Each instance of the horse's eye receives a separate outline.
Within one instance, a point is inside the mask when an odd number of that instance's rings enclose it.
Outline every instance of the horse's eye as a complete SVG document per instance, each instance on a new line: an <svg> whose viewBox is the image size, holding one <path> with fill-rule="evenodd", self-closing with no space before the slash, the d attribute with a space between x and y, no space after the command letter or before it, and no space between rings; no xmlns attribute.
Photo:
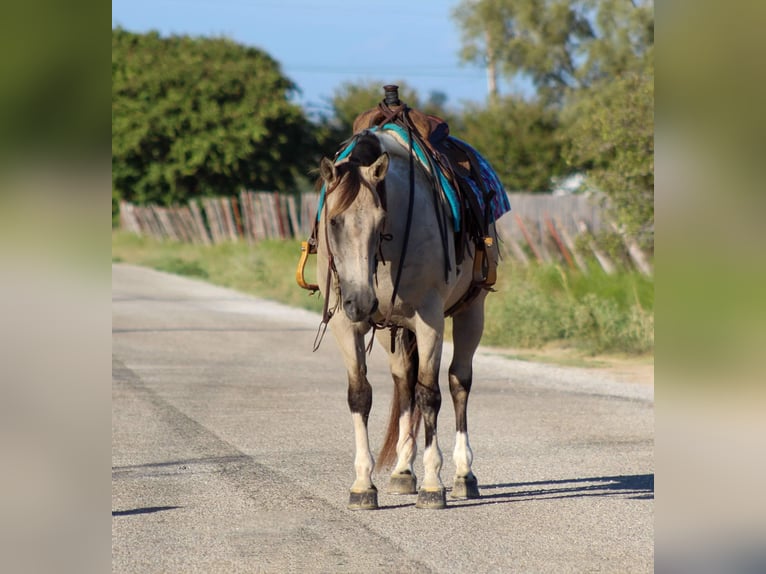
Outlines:
<svg viewBox="0 0 766 574"><path fill-rule="evenodd" d="M330 225L334 227L337 225L337 221L336 218L332 217L334 218L330 218Z"/></svg>

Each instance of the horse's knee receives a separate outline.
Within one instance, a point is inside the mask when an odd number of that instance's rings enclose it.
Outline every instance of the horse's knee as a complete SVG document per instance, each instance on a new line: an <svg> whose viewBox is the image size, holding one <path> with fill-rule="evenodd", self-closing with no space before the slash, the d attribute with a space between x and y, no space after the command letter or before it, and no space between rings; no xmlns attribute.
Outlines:
<svg viewBox="0 0 766 574"><path fill-rule="evenodd" d="M352 414L357 412L365 418L365 423L371 409L372 401L372 388L366 378L360 381L355 381L349 380L348 393L347 397L349 408Z"/></svg>
<svg viewBox="0 0 766 574"><path fill-rule="evenodd" d="M421 383L418 383L415 390L415 399L417 404L423 413L438 412L441 405L441 394L437 385L431 386L427 386Z"/></svg>
<svg viewBox="0 0 766 574"><path fill-rule="evenodd" d="M456 430L465 432L467 429L467 404L472 384L472 377L470 371L462 377L456 372L450 369L449 381L451 394L456 418Z"/></svg>
<svg viewBox="0 0 766 574"><path fill-rule="evenodd" d="M450 391L453 397L453 398L463 394L467 394L470 393L472 382L472 372L470 368L462 369L451 367L449 373L449 379Z"/></svg>
<svg viewBox="0 0 766 574"><path fill-rule="evenodd" d="M435 434L437 418L441 405L441 394L438 385L428 386L418 382L415 392L416 402L421 412L425 428L425 442L426 446L430 445Z"/></svg>

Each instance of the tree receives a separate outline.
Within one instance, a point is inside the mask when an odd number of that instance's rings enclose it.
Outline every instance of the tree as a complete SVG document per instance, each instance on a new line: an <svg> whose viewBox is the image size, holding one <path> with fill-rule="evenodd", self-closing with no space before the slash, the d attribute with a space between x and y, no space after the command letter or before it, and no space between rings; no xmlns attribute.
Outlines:
<svg viewBox="0 0 766 574"><path fill-rule="evenodd" d="M484 108L473 106L465 109L460 120L460 131L452 130L453 134L466 141L482 153L494 168L506 189L510 191L547 191L550 187L552 177L566 174L570 169L562 155L564 143L559 136L559 124L556 113L538 102L527 102L518 98L504 97Z"/></svg>
<svg viewBox="0 0 766 574"><path fill-rule="evenodd" d="M496 59L495 65L510 79L523 76L531 80L536 90L536 100L556 116L557 136L571 171L585 171L594 186L603 190L610 199L616 221L626 232L638 235L647 247L652 245L653 213L653 63L654 18L653 0L464 0L453 13L463 32L463 60L481 63L491 57ZM515 126L516 131L507 133L518 138L525 126ZM543 163L538 166L554 175L552 168Z"/></svg>
<svg viewBox="0 0 766 574"><path fill-rule="evenodd" d="M586 88L606 77L614 77L626 71L641 67L647 50L653 45L653 0L463 0L452 14L462 31L461 58L465 61L495 67L510 80L524 76L532 81L540 98L547 103L562 105L570 91Z"/></svg>
<svg viewBox="0 0 766 574"><path fill-rule="evenodd" d="M614 80L603 80L595 84L567 109L571 142L565 154L570 163L589 166L588 175L593 184L607 195L616 220L626 233L639 238L646 248L653 248L654 200L654 99L653 76L647 71L643 73L629 72Z"/></svg>
<svg viewBox="0 0 766 574"><path fill-rule="evenodd" d="M159 33L137 34L118 28L112 30L112 146L113 188L120 197L139 202L159 202L168 204L199 195L231 194L243 187L270 189L290 187L297 171L304 171L313 143L309 124L300 108L288 100L297 87L281 73L279 64L263 51L243 46L222 38L207 39L182 36L160 37Z"/></svg>
<svg viewBox="0 0 766 574"><path fill-rule="evenodd" d="M529 77L540 95L547 101L561 101L566 89L580 86L580 79L577 68L578 57L584 42L593 37L593 30L585 13L583 2L572 2L568 0L463 0L452 14L462 31L463 45L460 55L463 61L488 65L512 80L522 76Z"/></svg>

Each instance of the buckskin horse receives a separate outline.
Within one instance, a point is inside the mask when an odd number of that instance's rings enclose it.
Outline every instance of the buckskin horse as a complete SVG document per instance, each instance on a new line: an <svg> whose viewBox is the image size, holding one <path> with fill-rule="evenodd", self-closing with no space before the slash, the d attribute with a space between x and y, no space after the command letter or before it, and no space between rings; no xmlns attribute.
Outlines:
<svg viewBox="0 0 766 574"><path fill-rule="evenodd" d="M391 121L357 132L336 155L335 161L323 157L319 170L323 186L313 238L317 259L317 285L306 285L299 263L298 281L307 287L320 288L325 302L323 325L329 325L344 359L348 377L348 401L355 432L355 479L350 489L349 509L373 509L378 507L377 490L371 479L375 463L370 447L367 428L373 393L367 376L365 335L372 331L387 353L394 386L391 415L379 462L385 467L395 460L388 487L389 493L416 494L418 508L445 508L447 496L440 475L443 460L437 436L437 418L442 401L438 381L446 316L452 317L454 353L449 369L449 387L456 415L456 434L453 455L456 471L450 495L454 498L479 498L478 482L472 471L472 452L469 442L466 408L472 384L472 361L483 331L484 301L492 282L498 254L492 216L487 220L482 243L461 240L468 235L455 235L462 211L452 207L438 181L445 178L414 130ZM421 421L425 431L424 474L418 491L413 465L416 455L416 438ZM490 179L495 197L507 203L505 192L492 171Z"/></svg>

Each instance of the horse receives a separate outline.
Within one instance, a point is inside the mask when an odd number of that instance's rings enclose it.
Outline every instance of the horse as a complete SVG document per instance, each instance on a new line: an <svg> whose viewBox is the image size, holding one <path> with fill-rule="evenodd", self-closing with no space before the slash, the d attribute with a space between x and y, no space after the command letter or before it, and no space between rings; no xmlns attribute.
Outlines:
<svg viewBox="0 0 766 574"><path fill-rule="evenodd" d="M472 361L483 331L486 288L465 301L473 279L472 268L478 248L469 246L459 258L455 240L444 241L443 223L453 224L454 215L444 206L444 198L434 191L433 174L413 158L412 149L390 132L365 130L355 135L353 152L334 161L324 156L318 169L324 189L316 230L317 284L325 300L326 320L342 354L348 378L348 402L355 434L355 479L351 486L348 507L353 510L378 508L377 488L371 479L375 464L368 437L368 419L372 403L372 388L367 378L365 335L371 332L386 351L395 389L389 422L378 463L386 467L395 459L388 486L388 493L417 495L417 508L445 508L447 492L440 476L443 459L437 436L437 420L442 400L438 381L444 336L445 312L460 307L452 316L454 354L449 369L449 387L457 421L453 457L456 470L450 496L457 499L479 498L478 481L472 470L473 455L468 436L467 404L472 385ZM417 454L416 438L421 421L426 435L423 456L424 476L418 489L413 464ZM499 256L496 241L486 252L496 265Z"/></svg>

